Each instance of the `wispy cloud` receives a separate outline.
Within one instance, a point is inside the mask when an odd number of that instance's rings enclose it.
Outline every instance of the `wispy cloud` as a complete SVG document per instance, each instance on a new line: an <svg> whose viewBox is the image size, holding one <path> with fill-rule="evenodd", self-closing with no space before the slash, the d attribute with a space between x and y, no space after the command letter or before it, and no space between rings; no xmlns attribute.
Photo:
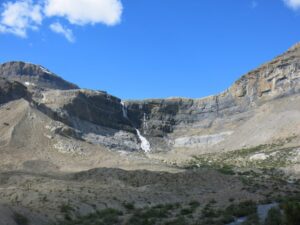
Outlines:
<svg viewBox="0 0 300 225"><path fill-rule="evenodd" d="M0 28L0 33L11 33L21 37L27 37L27 30L29 29L33 30L37 30L41 24L43 18L41 10L41 6L37 4L33 4L32 0L21 0L23 1L12 2L8 2L3 4L3 12L1 13Z"/></svg>
<svg viewBox="0 0 300 225"><path fill-rule="evenodd" d="M299 10L300 8L300 0L283 0L286 5L290 8L294 10Z"/></svg>
<svg viewBox="0 0 300 225"><path fill-rule="evenodd" d="M103 24L111 26L118 24L121 20L123 8L122 4L120 0L8 0L1 4L0 11L0 33L10 33L25 38L27 35L29 30L38 30L45 19L50 19L56 17L56 19L62 18L67 20L70 24L82 26L87 25ZM64 27L61 23L57 22L50 25L50 29L55 32L64 35L69 41L73 42L75 39L71 29Z"/></svg>
<svg viewBox="0 0 300 225"><path fill-rule="evenodd" d="M58 22L51 24L50 27L51 30L56 33L61 34L70 42L75 42L75 38L71 29L65 27L61 24Z"/></svg>

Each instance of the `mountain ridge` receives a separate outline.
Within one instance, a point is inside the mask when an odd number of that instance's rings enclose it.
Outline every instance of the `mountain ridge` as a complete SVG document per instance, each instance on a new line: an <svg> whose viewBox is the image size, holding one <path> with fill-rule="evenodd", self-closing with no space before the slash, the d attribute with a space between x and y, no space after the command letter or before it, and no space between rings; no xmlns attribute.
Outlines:
<svg viewBox="0 0 300 225"><path fill-rule="evenodd" d="M105 92L82 89L62 79L40 66L21 62L4 63L0 65L0 76L11 81L18 81L27 87L28 91L32 96L31 101L35 103L39 109L56 121L60 121L69 127L75 137L111 148L124 149L138 151L139 133L136 129L149 140L153 152L163 152L183 147L188 148L205 149L209 151L235 132L228 127L236 127L241 119L248 120L250 112L274 100L289 96L297 95L300 89L300 74L300 65L300 44L298 43L281 55L242 76L227 89L219 94L201 98L177 98L134 100L124 101ZM112 129L113 133L92 131L86 123L103 127L99 130ZM45 74L52 75L50 80L44 81ZM122 135L116 138L112 134L121 131ZM31 77L35 78L36 85L27 85L33 82ZM123 114L124 106L127 111L127 119ZM241 146L224 147L232 149L241 147ZM211 146L202 142L212 141ZM182 136L185 132L188 137ZM116 140L121 137L121 142ZM231 122L225 122L230 118ZM272 140L264 140L269 143Z"/></svg>

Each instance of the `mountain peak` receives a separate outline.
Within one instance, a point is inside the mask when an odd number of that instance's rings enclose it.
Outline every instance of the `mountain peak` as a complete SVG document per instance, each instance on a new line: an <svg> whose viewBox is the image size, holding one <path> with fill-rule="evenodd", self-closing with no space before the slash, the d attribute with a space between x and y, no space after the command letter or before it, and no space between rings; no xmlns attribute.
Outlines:
<svg viewBox="0 0 300 225"><path fill-rule="evenodd" d="M78 89L78 86L67 81L66 81L49 70L42 66L30 63L19 61L13 61L0 64L0 76L9 80L16 81L20 82L27 86L33 86L41 88L52 89L59 89L63 90L74 89Z"/></svg>

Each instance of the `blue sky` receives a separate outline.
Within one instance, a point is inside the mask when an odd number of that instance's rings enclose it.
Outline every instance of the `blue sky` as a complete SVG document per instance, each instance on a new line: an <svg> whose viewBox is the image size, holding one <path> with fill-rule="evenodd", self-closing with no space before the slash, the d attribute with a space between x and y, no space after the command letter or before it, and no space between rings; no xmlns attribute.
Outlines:
<svg viewBox="0 0 300 225"><path fill-rule="evenodd" d="M19 60L40 64L66 79L84 88L103 90L124 99L138 99L177 96L198 98L217 93L226 89L241 75L280 54L300 40L300 0L219 0L215 1L205 0L75 0L74 8L63 9L59 4L71 0L1 0L0 37L0 62ZM21 4L23 18L19 18L18 7L11 7ZM24 3L27 4L24 11Z"/></svg>

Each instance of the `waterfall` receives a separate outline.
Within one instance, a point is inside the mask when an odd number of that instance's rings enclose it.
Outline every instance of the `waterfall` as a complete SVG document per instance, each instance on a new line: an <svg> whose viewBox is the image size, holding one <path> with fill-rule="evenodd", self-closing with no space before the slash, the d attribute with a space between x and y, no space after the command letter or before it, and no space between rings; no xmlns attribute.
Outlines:
<svg viewBox="0 0 300 225"><path fill-rule="evenodd" d="M136 131L139 139L141 143L141 148L145 153L146 151L146 153L151 151L150 144L148 140L143 136L141 134L139 130L137 128ZM128 116L128 112L126 107L124 103L124 102L121 101L123 117L128 120L129 120ZM144 123L146 122L146 118L144 113Z"/></svg>
<svg viewBox="0 0 300 225"><path fill-rule="evenodd" d="M145 135L146 133L147 128L148 130L147 118L146 117L146 113L144 113L143 122L143 128Z"/></svg>
<svg viewBox="0 0 300 225"><path fill-rule="evenodd" d="M127 109L124 103L124 102L121 101L122 108L123 116L125 119L128 119Z"/></svg>
<svg viewBox="0 0 300 225"><path fill-rule="evenodd" d="M144 137L143 137L138 129L136 129L137 134L141 142L141 147L144 152L146 152L146 153L151 151L150 144L148 140Z"/></svg>

